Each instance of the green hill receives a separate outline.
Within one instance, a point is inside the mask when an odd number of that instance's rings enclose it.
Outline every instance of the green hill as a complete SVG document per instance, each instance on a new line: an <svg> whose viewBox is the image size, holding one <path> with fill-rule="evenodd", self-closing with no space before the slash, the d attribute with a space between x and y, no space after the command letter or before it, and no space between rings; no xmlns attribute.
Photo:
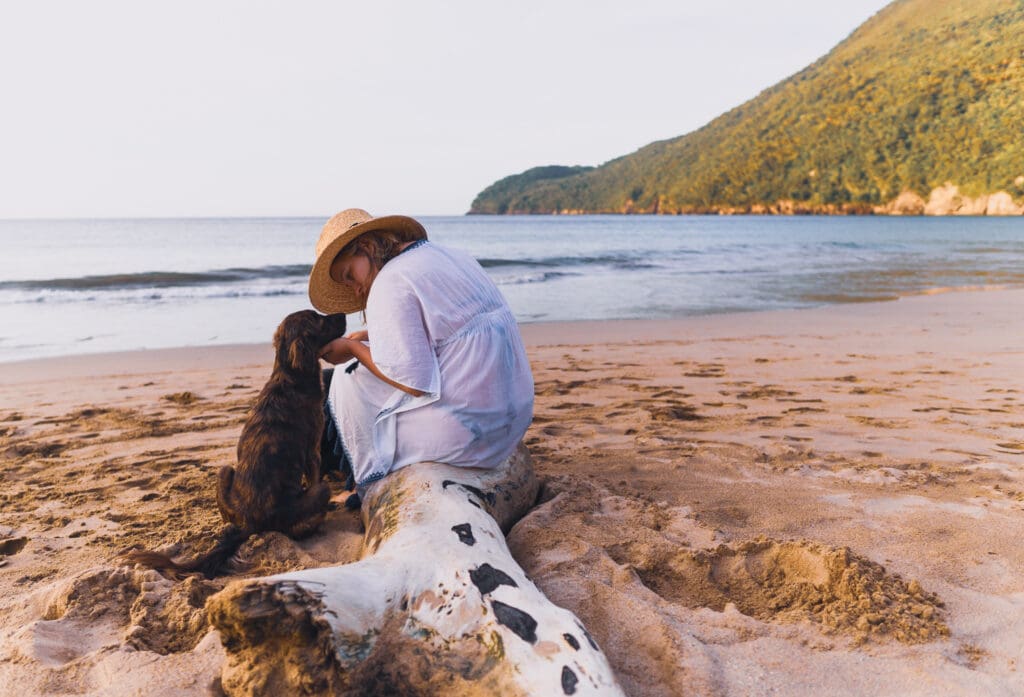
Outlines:
<svg viewBox="0 0 1024 697"><path fill-rule="evenodd" d="M923 212L924 200L948 181L960 187L933 194L931 209L947 201L951 211L985 212L984 197L979 211L970 210L971 199L1002 191L1001 206L1013 208L1024 192L1024 3L1020 0L897 0L876 14L821 59L691 134L654 143L595 168L542 167L502 179L476 196L469 213L636 212L665 213L740 212Z"/></svg>

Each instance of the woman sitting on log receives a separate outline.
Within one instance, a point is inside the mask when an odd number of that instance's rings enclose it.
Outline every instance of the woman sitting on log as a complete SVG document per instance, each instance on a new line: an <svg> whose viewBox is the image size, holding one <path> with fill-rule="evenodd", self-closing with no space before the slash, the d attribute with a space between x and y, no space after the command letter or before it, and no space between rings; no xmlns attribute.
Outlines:
<svg viewBox="0 0 1024 697"><path fill-rule="evenodd" d="M367 485L408 464L431 461L466 467L494 468L512 453L532 420L533 380L517 324L503 296L478 263L467 254L429 242L421 223L407 216L374 217L360 209L348 209L332 217L322 229L308 286L313 306L325 313L363 311L366 329L333 340L322 349L321 358L335 365L355 360L346 370L333 371L327 394L327 449L341 459L341 470L353 479L358 493L364 493ZM330 470L333 463L324 461L323 470ZM348 504L358 506L358 498L352 497Z"/></svg>
<svg viewBox="0 0 1024 697"><path fill-rule="evenodd" d="M207 611L227 654L219 685L229 695L305 694L383 695L496 694L512 696L555 695L622 697L606 656L575 615L550 603L511 556L504 535L535 503L539 486L521 439L532 417L533 381L516 322L496 287L473 258L426 241L426 233L415 219L397 216L377 218L353 208L331 218L321 234L309 289L314 306L328 313L364 311L367 330L333 340L321 352L334 365L355 359L345 370L333 370L328 397L329 416L364 500L362 517L366 530L359 561L236 581L208 600Z"/></svg>

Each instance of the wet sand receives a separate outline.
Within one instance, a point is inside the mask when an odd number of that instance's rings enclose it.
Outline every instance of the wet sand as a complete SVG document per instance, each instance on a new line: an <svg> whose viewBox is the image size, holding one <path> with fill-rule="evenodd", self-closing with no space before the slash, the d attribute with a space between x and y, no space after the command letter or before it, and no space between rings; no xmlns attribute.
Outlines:
<svg viewBox="0 0 1024 697"><path fill-rule="evenodd" d="M542 501L508 536L512 551L548 597L578 614L609 658L630 695L963 695L1024 693L1018 666L1024 654L1024 386L1024 291L950 293L886 303L670 320L524 325L537 388L536 417L526 439L545 484ZM224 658L216 633L209 632L202 603L230 579L167 581L157 574L119 566L115 554L135 544L187 550L221 526L213 496L216 469L234 461L235 442L246 411L270 371L268 345L147 351L0 365L0 683L19 694L209 694ZM299 543L274 533L252 538L243 549L250 576L348 561L358 554L361 535L356 515L336 509L319 535Z"/></svg>

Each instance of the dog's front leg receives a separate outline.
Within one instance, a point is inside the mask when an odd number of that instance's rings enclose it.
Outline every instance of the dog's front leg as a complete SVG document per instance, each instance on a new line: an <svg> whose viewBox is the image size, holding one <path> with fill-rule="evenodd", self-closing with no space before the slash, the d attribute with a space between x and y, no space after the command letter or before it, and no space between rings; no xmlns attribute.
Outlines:
<svg viewBox="0 0 1024 697"><path fill-rule="evenodd" d="M331 496L329 484L321 482L313 485L305 491L302 497L295 502L290 524L287 532L290 537L300 539L313 533L324 522Z"/></svg>

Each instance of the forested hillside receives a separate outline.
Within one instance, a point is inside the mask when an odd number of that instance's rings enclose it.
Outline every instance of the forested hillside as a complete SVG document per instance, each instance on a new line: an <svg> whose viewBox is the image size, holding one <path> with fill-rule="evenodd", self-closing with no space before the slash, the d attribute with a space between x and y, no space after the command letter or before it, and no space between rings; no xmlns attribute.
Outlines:
<svg viewBox="0 0 1024 697"><path fill-rule="evenodd" d="M1024 3L1019 0L898 0L880 11L820 60L690 134L652 144L595 168L541 167L502 180L478 194L470 213L630 212L673 213L722 212L923 212L929 197L952 201L954 208L977 196L983 214L989 194L1000 192L999 205L1014 213L1024 194ZM960 189L939 189L949 181Z"/></svg>

